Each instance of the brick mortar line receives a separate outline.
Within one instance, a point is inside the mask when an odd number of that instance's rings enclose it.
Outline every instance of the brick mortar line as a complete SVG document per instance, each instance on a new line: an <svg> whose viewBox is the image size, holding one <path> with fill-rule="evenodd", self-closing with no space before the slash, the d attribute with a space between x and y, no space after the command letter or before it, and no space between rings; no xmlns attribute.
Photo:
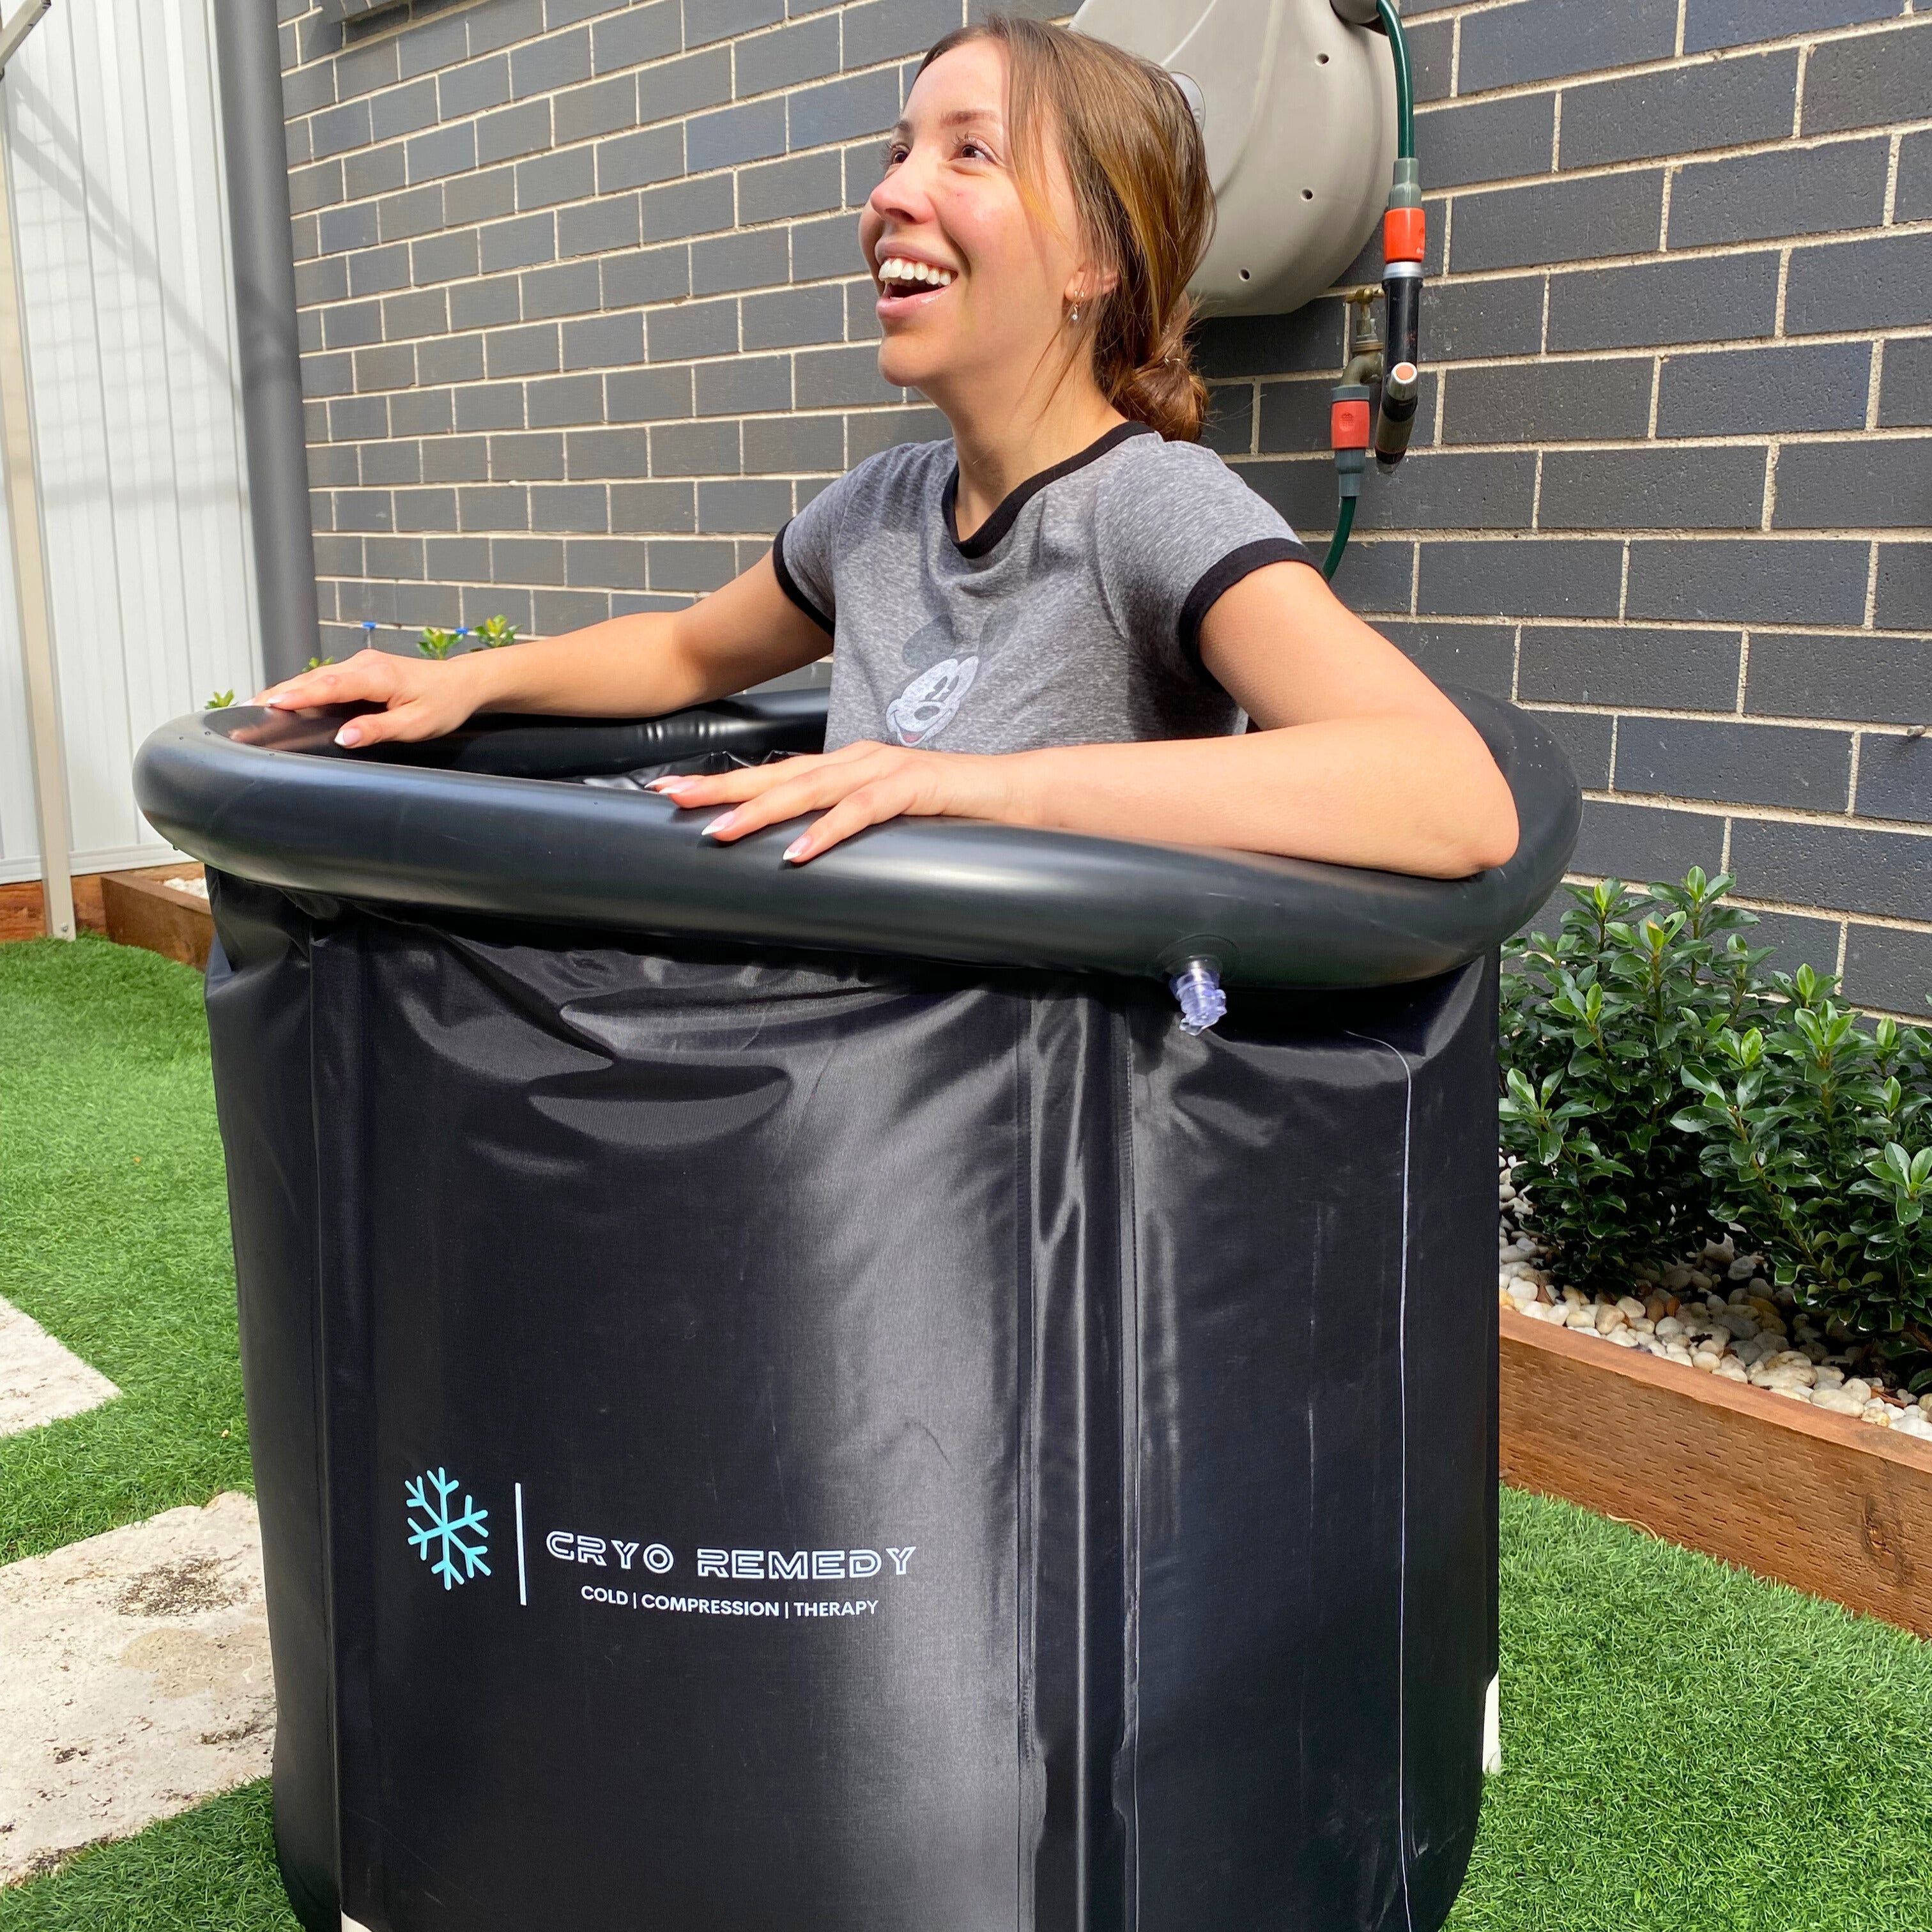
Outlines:
<svg viewBox="0 0 1932 1932"><path fill-rule="evenodd" d="M1427 614L1422 620L1436 626L1478 628L1510 624L1526 632L1546 629L1600 631L1607 634L1634 628L1674 632L1822 638L1842 643L1868 641L1875 637L1916 640L1932 655L1932 638L1920 632L1876 632L1864 628L1841 625L1702 619L1642 618L1628 622L1615 618L1528 615ZM1409 613L1378 612L1376 616L1406 622ZM1364 541L1378 542L1387 540L1372 534ZM1416 539L1405 536L1395 540L1411 543Z"/></svg>
<svg viewBox="0 0 1932 1932"><path fill-rule="evenodd" d="M1932 922L1912 920L1894 915L1835 911L1806 907L1798 902L1729 895L1726 896L1746 910L1820 917L1834 923L1850 923L1883 930L1902 932L1916 935L1932 937ZM1932 1014L1923 1017L1922 1024L1932 1024Z"/></svg>
<svg viewBox="0 0 1932 1932"><path fill-rule="evenodd" d="M1795 526L1766 531L1751 525L1685 530L1668 526L1586 525L1528 529L1516 526L1402 526L1360 531L1364 542L1667 542L1675 545L1748 543L1756 545L1833 542L1856 544L1923 544L1932 535L1932 524L1877 530L1824 526ZM313 494L329 496L427 490L605 484L639 480L686 480L614 476L608 472L579 477L513 477L310 485ZM850 405L836 410L652 419L644 424L581 424L583 430L631 430L644 435L652 428L792 419L808 415L819 419L908 407L904 404ZM1876 565L1876 557L1868 560L1864 622L1850 628L1852 635L1871 632ZM567 434L566 431L524 430L468 432L484 436ZM1262 456L1228 464L1238 472L1241 468L1278 459ZM1311 466L1325 460L1318 455L1300 460ZM346 440L316 447L351 446Z"/></svg>
<svg viewBox="0 0 1932 1932"><path fill-rule="evenodd" d="M1699 816L1744 818L1750 822L1789 824L1932 840L1932 825L1910 821L1855 817L1842 812L1808 812L1792 807L1687 798L1679 795L1654 792L1634 793L1586 787L1581 794L1588 802L1625 805L1649 809L1683 811Z"/></svg>
<svg viewBox="0 0 1932 1932"><path fill-rule="evenodd" d="M1751 912L1810 919L1821 923L1842 928L1846 926L1902 932L1915 936L1932 937L1932 925L1891 915L1824 908L1796 902L1757 897L1732 892L1726 893L1726 902ZM1622 878L1625 885L1650 883L1616 874L1572 870L1563 874L1565 883L1594 884L1612 877ZM1932 1026L1932 1015L1916 1016L1918 1024Z"/></svg>
<svg viewBox="0 0 1932 1932"><path fill-rule="evenodd" d="M1807 135L1782 134L1760 140L1673 151L1664 154L1555 167L1544 172L1498 176L1448 187L1430 186L1425 174L1425 196L1450 202L1474 195L1517 190L1525 187L1558 185L1658 170L1668 173L1768 154L1818 152L1832 148L1900 138L1932 126L1932 116L1915 119L1882 122L1868 127ZM1426 164L1424 113L1418 107L1418 148Z"/></svg>
<svg viewBox="0 0 1932 1932"><path fill-rule="evenodd" d="M1784 345L1763 337L1592 351L1556 351L1424 364L1424 370L1442 377L1459 371L1600 367L1612 363L1679 360L1712 355L1762 352L1768 348L1846 346L1924 339L1932 332L1917 323L1794 338ZM514 331L623 317L673 314L708 302L736 302L824 286L823 280L770 285L742 291L581 311L304 351L306 358L356 354L365 350L445 343L471 338L484 340ZM877 345L878 338L866 337L715 352L548 374L614 374L644 368L694 368L754 357L808 355ZM1891 437L1932 434L1932 425L1881 425L1870 422L1873 405L1868 398L1868 429L1739 431L1730 436L1706 435L1703 442L1874 435ZM1323 370L1295 370L1205 379L1210 391L1256 385L1267 388L1332 386L1340 365ZM413 386L461 388L490 381L539 379L482 376ZM350 298L349 305L382 301L414 290ZM338 304L311 304L308 312L326 314ZM353 392L369 394L400 393L392 389ZM1688 442L1689 437L1657 440ZM468 282L434 286L468 286ZM848 277L845 286L863 278Z"/></svg>
<svg viewBox="0 0 1932 1932"><path fill-rule="evenodd" d="M1427 284L1442 286L1474 287L1505 280L1525 280L1539 275L1550 279L1633 266L1652 266L1790 252L1802 248L1809 251L1891 238L1914 238L1932 233L1932 218L1885 226L1822 231L1815 236L1775 237L1584 258L1560 263L1524 264L1458 272L1451 268L1429 276ZM413 246L419 242L497 226L528 217L574 212L627 195L736 175L736 168L724 168L698 175L668 178L646 188L622 190L612 195L596 194L406 237L318 252L298 259L298 268L308 262L351 259L380 248ZM764 221L714 230L602 254L595 252L496 272L506 278L569 263L610 260L626 255L691 247L704 242L794 229L806 224L848 218L856 222L860 210L842 208L810 215L777 217ZM362 296L350 295L308 306L323 309L427 288L495 279L496 276L481 274L448 282L426 283ZM862 280L861 272L849 268L773 286L810 286L830 280ZM1312 300L1338 301L1345 285L1336 284ZM357 202L326 205L330 208L354 208L381 201L380 195ZM762 290L722 291L717 298L684 297L674 301L716 299ZM1738 337L1732 340L1765 340L1763 337ZM410 191L406 189L388 191L391 195ZM1782 286L1778 322L1782 321ZM308 212L318 218L322 208Z"/></svg>
<svg viewBox="0 0 1932 1932"><path fill-rule="evenodd" d="M1748 56L1756 51L1876 37L1904 26L1914 16L1898 13L1874 21L1802 28L1772 38L1625 63L1624 67L1602 71L1619 74L1627 68L1646 68L1664 62L1712 62ZM1404 16L1406 26L1414 28L1453 20L1459 28L1463 21L1519 4L1519 0L1469 0L1469 3ZM1520 88L1548 83L1512 83Z"/></svg>
<svg viewBox="0 0 1932 1932"><path fill-rule="evenodd" d="M1516 700L1527 710L1556 715L1609 716L1630 719L1758 726L1770 730L1824 730L1840 736L1870 736L1911 740L1922 728L1907 724L1714 710L1701 708L1674 708L1635 703L1622 704L1543 698L1532 696Z"/></svg>
<svg viewBox="0 0 1932 1932"><path fill-rule="evenodd" d="M1424 362L1424 370L1445 376L1454 372L1513 368L1537 369L1570 367L1600 367L1610 363L1679 360L1714 355L1763 352L1768 350L1870 344L1893 340L1925 339L1932 332L1924 322L1914 322L1821 333L1778 341L1768 337L1738 337L1677 344L1613 346L1600 350L1551 350L1480 356L1439 362ZM1340 365L1324 370L1288 370L1205 379L1210 388L1258 383L1265 386L1333 384ZM1763 435L1827 434L1830 432L1759 432ZM1868 407L1868 422L1874 430L1880 427L1870 417ZM1861 433L1854 428L1842 433L1852 436ZM606 315L629 311L605 310Z"/></svg>
<svg viewBox="0 0 1932 1932"><path fill-rule="evenodd" d="M1850 544L1922 545L1932 532L1932 524L1879 530L1821 526L1762 531L1753 526L1701 529L1600 524L1531 530L1513 524L1506 526L1397 526L1386 530L1358 526L1356 538L1361 542L1669 542L1674 544L1748 544L1756 546L1836 541ZM1228 464L1235 470L1262 462L1290 459L1263 457L1241 459ZM1869 622L1852 628L1862 632L1872 628Z"/></svg>
<svg viewBox="0 0 1932 1932"><path fill-rule="evenodd" d="M1772 255L1785 248L1813 250L1890 238L1914 238L1932 232L1932 218L1886 226L1827 230L1810 236L1762 238L1749 241L1689 245L1681 248L1580 259L1558 263L1522 264L1490 268L1445 271L1429 274L1425 284L1473 287L1504 280L1526 280L1540 275L1551 279L1630 266L1652 266L1730 258L1750 254ZM1347 284L1335 284L1313 299L1338 301Z"/></svg>
<svg viewBox="0 0 1932 1932"><path fill-rule="evenodd" d="M1912 428L1849 428L1841 430L1766 430L1741 432L1729 436L1708 434L1642 437L1560 437L1483 442L1456 440L1416 446L1414 454L1601 452L1686 451L1826 446L1932 441L1932 425ZM1282 458L1327 459L1330 451L1259 449L1225 460L1234 461Z"/></svg>

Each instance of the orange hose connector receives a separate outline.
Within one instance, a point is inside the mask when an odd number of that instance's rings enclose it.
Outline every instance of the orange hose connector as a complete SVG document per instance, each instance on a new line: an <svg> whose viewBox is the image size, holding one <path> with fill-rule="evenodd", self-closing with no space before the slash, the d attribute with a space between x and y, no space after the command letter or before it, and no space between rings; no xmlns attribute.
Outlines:
<svg viewBox="0 0 1932 1932"><path fill-rule="evenodd" d="M1331 403L1331 448L1338 451L1347 449L1366 450L1371 439L1371 419L1369 401L1365 399L1341 399Z"/></svg>
<svg viewBox="0 0 1932 1932"><path fill-rule="evenodd" d="M1385 262L1402 261L1423 262L1426 256L1426 213L1423 208L1392 206L1386 209L1384 218L1384 256Z"/></svg>

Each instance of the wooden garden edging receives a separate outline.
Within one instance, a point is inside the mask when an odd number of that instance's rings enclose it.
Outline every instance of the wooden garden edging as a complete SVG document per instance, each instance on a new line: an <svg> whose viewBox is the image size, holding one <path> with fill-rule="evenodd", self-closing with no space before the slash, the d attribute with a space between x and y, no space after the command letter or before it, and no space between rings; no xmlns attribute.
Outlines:
<svg viewBox="0 0 1932 1932"><path fill-rule="evenodd" d="M1932 1638L1932 1444L1612 1344L1501 1310L1501 1461L1503 1478L1514 1486L1564 1499Z"/></svg>
<svg viewBox="0 0 1932 1932"><path fill-rule="evenodd" d="M143 947L200 970L206 968L213 938L212 914L208 901L172 889L162 882L169 878L200 877L202 866L191 862L101 875L101 890L107 936L116 943Z"/></svg>

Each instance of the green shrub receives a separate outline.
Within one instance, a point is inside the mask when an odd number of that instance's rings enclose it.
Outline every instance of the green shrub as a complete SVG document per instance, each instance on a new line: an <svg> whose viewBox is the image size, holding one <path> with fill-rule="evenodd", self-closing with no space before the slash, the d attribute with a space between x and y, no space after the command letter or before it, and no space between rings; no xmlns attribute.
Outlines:
<svg viewBox="0 0 1932 1932"><path fill-rule="evenodd" d="M1681 885L1633 890L1616 880L1576 889L1554 940L1538 934L1511 946L1502 984L1503 1143L1532 1198L1531 1232L1555 1253L1570 1285L1621 1292L1734 1225L1805 1306L1878 1346L1920 1386L1932 1384L1932 1047L1924 1030L1887 1018L1869 1023L1834 1000L1837 981L1806 966L1793 974L1762 971L1769 949L1753 949L1744 936L1755 916L1723 902L1732 880L1692 871Z"/></svg>

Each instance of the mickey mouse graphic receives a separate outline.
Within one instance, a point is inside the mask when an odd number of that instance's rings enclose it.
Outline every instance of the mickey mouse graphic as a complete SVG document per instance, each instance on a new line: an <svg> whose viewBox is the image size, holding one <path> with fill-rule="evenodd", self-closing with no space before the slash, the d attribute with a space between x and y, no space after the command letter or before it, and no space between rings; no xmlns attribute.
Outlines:
<svg viewBox="0 0 1932 1932"><path fill-rule="evenodd" d="M971 688L980 665L978 655L958 658L948 657L920 672L886 710L887 728L900 746L916 748L937 736L953 718Z"/></svg>
<svg viewBox="0 0 1932 1932"><path fill-rule="evenodd" d="M889 734L902 746L916 748L932 743L955 718L974 686L982 663L1012 626L1010 614L997 612L982 626L976 650L960 652L952 626L942 618L931 619L908 640L902 650L903 660L915 674L902 692L887 706L884 718Z"/></svg>

